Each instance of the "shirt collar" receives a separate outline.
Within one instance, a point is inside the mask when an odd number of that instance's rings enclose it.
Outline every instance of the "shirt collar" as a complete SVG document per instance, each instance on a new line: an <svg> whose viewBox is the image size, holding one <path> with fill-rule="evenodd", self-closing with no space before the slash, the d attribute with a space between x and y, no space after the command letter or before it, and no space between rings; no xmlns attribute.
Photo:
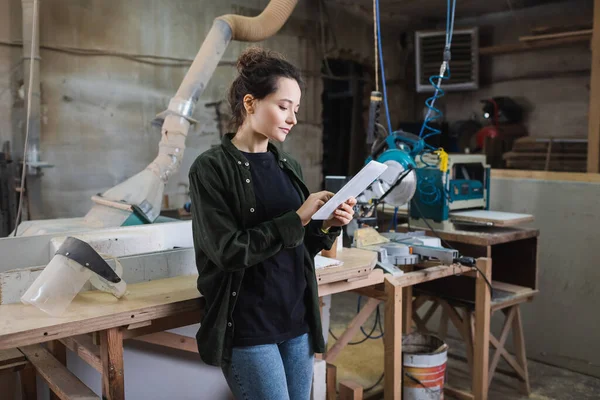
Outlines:
<svg viewBox="0 0 600 400"><path fill-rule="evenodd" d="M238 161L246 162L247 160L235 145L231 141L235 134L233 133L226 133L222 138L222 145L224 149ZM278 148L269 141L267 150L275 154L276 159L279 164L281 161L281 155Z"/></svg>

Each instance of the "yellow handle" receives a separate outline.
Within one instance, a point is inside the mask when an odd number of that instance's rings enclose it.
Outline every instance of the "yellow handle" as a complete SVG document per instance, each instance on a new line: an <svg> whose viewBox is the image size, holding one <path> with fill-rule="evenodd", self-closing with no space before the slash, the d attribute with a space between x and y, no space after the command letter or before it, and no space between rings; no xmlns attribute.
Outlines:
<svg viewBox="0 0 600 400"><path fill-rule="evenodd" d="M446 152L441 148L440 149L435 151L434 153L438 155L439 159L439 165L440 171L445 172L448 170L448 153Z"/></svg>

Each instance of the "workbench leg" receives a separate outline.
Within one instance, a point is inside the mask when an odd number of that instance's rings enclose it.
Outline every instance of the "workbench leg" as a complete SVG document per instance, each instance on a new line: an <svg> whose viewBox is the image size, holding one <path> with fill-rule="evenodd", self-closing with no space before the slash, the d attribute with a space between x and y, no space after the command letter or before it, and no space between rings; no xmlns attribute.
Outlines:
<svg viewBox="0 0 600 400"><path fill-rule="evenodd" d="M102 367L102 396L103 400L124 400L124 378L123 355L123 337L121 328L114 328L100 332L100 347Z"/></svg>
<svg viewBox="0 0 600 400"><path fill-rule="evenodd" d="M343 334L338 339L335 343L326 353L323 359L329 363L333 363L343 348L349 343L369 317L377 308L380 302L380 300L373 298L369 298L366 304L352 320Z"/></svg>
<svg viewBox="0 0 600 400"><path fill-rule="evenodd" d="M412 329L413 299L413 290L412 286L408 286L403 288L402 292L403 314L403 321L402 323L403 333L407 334L411 333ZM409 272L413 270L413 266L410 266L404 271Z"/></svg>
<svg viewBox="0 0 600 400"><path fill-rule="evenodd" d="M37 400L37 374L35 369L33 366L29 365L19 372L21 387L22 400Z"/></svg>
<svg viewBox="0 0 600 400"><path fill-rule="evenodd" d="M401 400L402 370L402 293L402 287L394 285L390 279L386 276L385 285L386 300L385 307L385 324L384 347L384 396L385 400Z"/></svg>
<svg viewBox="0 0 600 400"><path fill-rule="evenodd" d="M67 360L66 347L58 340L54 340L47 343L48 350L60 363L66 366ZM59 398L50 388L50 400L59 400Z"/></svg>
<svg viewBox="0 0 600 400"><path fill-rule="evenodd" d="M491 272L491 258L477 259L477 266L480 271L477 276L476 283L475 316L475 346L474 357L473 380L472 385L474 398L478 400L487 400L488 394L488 382L489 360L491 299L490 289L487 284L482 275L484 273L490 283L492 281Z"/></svg>

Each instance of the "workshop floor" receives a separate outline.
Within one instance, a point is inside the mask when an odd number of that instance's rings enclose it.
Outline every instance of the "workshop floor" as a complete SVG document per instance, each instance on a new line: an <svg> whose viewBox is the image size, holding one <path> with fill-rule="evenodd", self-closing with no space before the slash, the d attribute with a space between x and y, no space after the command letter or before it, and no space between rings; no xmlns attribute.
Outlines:
<svg viewBox="0 0 600 400"><path fill-rule="evenodd" d="M532 393L529 399L546 400L578 400L597 399L600 392L600 379L529 360L530 382ZM340 354L334 363L337 368L338 381L348 379L356 382L365 388L371 387L381 378L383 370L383 340L367 340L363 343L347 347ZM356 314L358 295L351 293L341 293L332 296L331 319L331 331L338 337L342 334L346 326ZM517 391L518 382L513 378L496 373L490 387L489 400L519 400L528 398ZM470 383L467 363L451 356L448 362L448 381L457 388L468 388ZM448 339L452 354L461 357L465 356L463 341ZM373 400L383 398L381 394L383 388L382 381L372 389L365 392L365 398ZM370 332L374 322L374 314L364 326L365 332ZM352 341L363 340L364 336L360 331ZM511 370L503 361L499 365L500 369ZM329 347L335 341L329 334ZM379 333L379 329L372 334L376 337ZM382 313L384 307L380 306Z"/></svg>

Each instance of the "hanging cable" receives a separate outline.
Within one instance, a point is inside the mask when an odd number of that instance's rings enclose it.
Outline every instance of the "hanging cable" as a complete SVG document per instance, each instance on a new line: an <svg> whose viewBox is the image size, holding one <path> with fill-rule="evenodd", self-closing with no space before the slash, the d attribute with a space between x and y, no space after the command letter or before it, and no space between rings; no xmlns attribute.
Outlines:
<svg viewBox="0 0 600 400"><path fill-rule="evenodd" d="M375 321L374 322L373 328L369 334L367 334L364 330L362 326L360 328L361 331L367 338L372 339L377 339L382 338L384 334L383 330L381 330L381 334L379 336L373 337L372 335L374 331L377 326L380 319L380 317L379 304L376 309ZM360 310L361 300L362 296L358 296L357 309L357 314Z"/></svg>
<svg viewBox="0 0 600 400"><path fill-rule="evenodd" d="M380 17L379 6L379 0L375 0L376 19L377 25L377 42L379 55L379 59L381 68L381 77L386 115L388 128L388 132L392 132L391 121L387 97L387 93L384 63L382 48L381 37Z"/></svg>
<svg viewBox="0 0 600 400"><path fill-rule="evenodd" d="M30 57L29 62L30 62L28 86L27 100L26 123L26 131L24 145L22 169L19 200L17 214L15 222L14 235L16 238L19 221L21 217L23 206L23 201L27 168L28 148L28 142L30 130L31 107L32 97L32 86L34 70L34 62L36 41L38 13L38 0L34 0L33 7L33 15L32 32Z"/></svg>
<svg viewBox="0 0 600 400"><path fill-rule="evenodd" d="M379 92L379 81L378 77L379 73L378 60L379 55L378 54L378 40L377 7L377 0L373 0L373 19L374 41L374 45L375 77L375 90Z"/></svg>

